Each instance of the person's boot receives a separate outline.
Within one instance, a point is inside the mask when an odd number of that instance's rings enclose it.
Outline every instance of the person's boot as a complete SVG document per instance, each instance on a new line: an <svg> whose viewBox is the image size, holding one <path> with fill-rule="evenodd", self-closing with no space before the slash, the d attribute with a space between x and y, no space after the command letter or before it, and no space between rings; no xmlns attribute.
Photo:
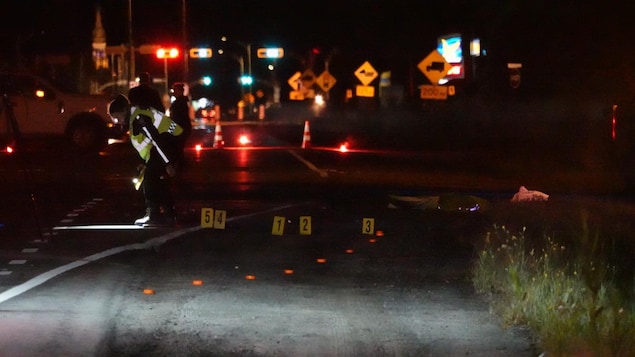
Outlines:
<svg viewBox="0 0 635 357"><path fill-rule="evenodd" d="M138 226L144 226L150 219L150 215L147 213L146 215L142 217L135 220L134 224Z"/></svg>
<svg viewBox="0 0 635 357"><path fill-rule="evenodd" d="M164 225L165 224L162 218L161 214L159 210L155 210L149 209L147 210L146 211L146 215L136 220L135 221L135 225L142 226Z"/></svg>

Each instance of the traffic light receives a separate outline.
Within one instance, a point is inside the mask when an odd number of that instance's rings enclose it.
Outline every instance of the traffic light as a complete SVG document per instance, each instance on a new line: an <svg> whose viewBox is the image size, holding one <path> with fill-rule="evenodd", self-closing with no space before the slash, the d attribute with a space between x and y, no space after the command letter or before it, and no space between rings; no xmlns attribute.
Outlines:
<svg viewBox="0 0 635 357"><path fill-rule="evenodd" d="M244 75L240 77L240 82L243 86L247 86L252 84L253 83L253 79L251 76L247 75Z"/></svg>
<svg viewBox="0 0 635 357"><path fill-rule="evenodd" d="M190 58L211 58L213 54L213 52L211 48L191 48L189 54Z"/></svg>
<svg viewBox="0 0 635 357"><path fill-rule="evenodd" d="M280 58L284 57L284 50L281 48L259 48L257 51L257 57L260 58Z"/></svg>
<svg viewBox="0 0 635 357"><path fill-rule="evenodd" d="M204 86L208 86L212 85L213 81L212 77L210 76L205 76L203 77L202 78L202 83Z"/></svg>
<svg viewBox="0 0 635 357"><path fill-rule="evenodd" d="M177 58L179 55L179 50L176 48L159 48L156 52L156 57L160 59L171 58Z"/></svg>

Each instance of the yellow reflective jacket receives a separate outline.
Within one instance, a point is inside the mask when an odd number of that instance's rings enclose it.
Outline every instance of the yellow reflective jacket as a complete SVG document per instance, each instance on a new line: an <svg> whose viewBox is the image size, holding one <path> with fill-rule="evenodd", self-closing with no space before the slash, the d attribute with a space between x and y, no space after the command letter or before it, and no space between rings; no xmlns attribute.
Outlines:
<svg viewBox="0 0 635 357"><path fill-rule="evenodd" d="M132 144L146 164L150 158L151 149L156 146L167 164L170 160L164 154L173 152L164 147L158 147L159 138L150 138L142 128L144 125L139 123L146 123L151 122L158 134L162 134L166 133L174 136L178 136L182 134L183 128L166 115L152 108L140 108L132 105L129 128L129 133ZM150 132L154 131L151 127Z"/></svg>

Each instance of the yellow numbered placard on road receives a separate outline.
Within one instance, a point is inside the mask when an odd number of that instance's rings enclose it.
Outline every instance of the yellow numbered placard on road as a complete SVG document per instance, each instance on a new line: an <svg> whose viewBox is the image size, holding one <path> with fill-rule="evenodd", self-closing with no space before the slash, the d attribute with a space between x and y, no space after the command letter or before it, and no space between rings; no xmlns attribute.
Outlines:
<svg viewBox="0 0 635 357"><path fill-rule="evenodd" d="M373 235L374 235L374 228L375 222L374 218L363 218L362 223L362 234Z"/></svg>
<svg viewBox="0 0 635 357"><path fill-rule="evenodd" d="M225 229L227 214L225 210L216 210L214 214L214 228L219 229Z"/></svg>
<svg viewBox="0 0 635 357"><path fill-rule="evenodd" d="M213 228L214 226L214 210L211 208L202 208L201 211L201 227L204 228Z"/></svg>
<svg viewBox="0 0 635 357"><path fill-rule="evenodd" d="M300 216L299 223L299 234L304 235L311 235L311 216Z"/></svg>
<svg viewBox="0 0 635 357"><path fill-rule="evenodd" d="M285 222L285 217L279 216L274 216L272 230L272 235L283 235Z"/></svg>
<svg viewBox="0 0 635 357"><path fill-rule="evenodd" d="M216 210L216 211L212 208L201 208L201 228L208 228L225 229L227 214L225 210Z"/></svg>

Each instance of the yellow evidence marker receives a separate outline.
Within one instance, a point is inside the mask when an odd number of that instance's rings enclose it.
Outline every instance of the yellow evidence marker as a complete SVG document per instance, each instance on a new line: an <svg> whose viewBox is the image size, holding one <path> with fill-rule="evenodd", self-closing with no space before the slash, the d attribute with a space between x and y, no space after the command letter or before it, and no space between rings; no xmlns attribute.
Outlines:
<svg viewBox="0 0 635 357"><path fill-rule="evenodd" d="M274 216L272 230L272 235L283 235L285 222L285 217L279 216Z"/></svg>
<svg viewBox="0 0 635 357"><path fill-rule="evenodd" d="M216 210L214 214L214 228L217 229L225 229L227 214L225 210Z"/></svg>
<svg viewBox="0 0 635 357"><path fill-rule="evenodd" d="M213 228L214 224L214 210L211 208L202 208L201 211L201 227L204 228Z"/></svg>
<svg viewBox="0 0 635 357"><path fill-rule="evenodd" d="M208 228L225 229L227 214L225 210L215 210L211 208L201 208L201 228Z"/></svg>
<svg viewBox="0 0 635 357"><path fill-rule="evenodd" d="M311 235L311 216L300 216L299 223L300 221L299 234L304 235Z"/></svg>
<svg viewBox="0 0 635 357"><path fill-rule="evenodd" d="M374 228L375 222L374 218L363 218L362 223L362 234L373 235L374 233Z"/></svg>

